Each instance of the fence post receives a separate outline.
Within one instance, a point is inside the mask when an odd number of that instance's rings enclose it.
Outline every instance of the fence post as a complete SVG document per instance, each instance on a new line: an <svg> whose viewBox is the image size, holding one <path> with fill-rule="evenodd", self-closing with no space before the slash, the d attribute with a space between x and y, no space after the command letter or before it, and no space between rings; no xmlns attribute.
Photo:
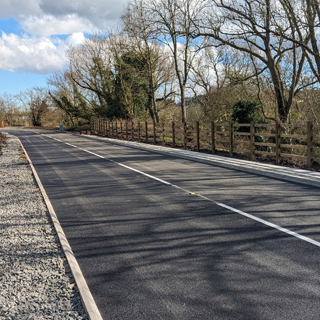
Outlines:
<svg viewBox="0 0 320 320"><path fill-rule="evenodd" d="M310 169L311 169L313 162L313 123L310 121L308 121L307 124L307 168Z"/></svg>
<svg viewBox="0 0 320 320"><path fill-rule="evenodd" d="M281 149L280 142L281 142L280 135L281 134L280 129L280 122L278 121L276 121L275 126L275 135L276 151L275 149L276 155L276 164L279 164L280 162L280 153Z"/></svg>
<svg viewBox="0 0 320 320"><path fill-rule="evenodd" d="M233 135L234 137L233 130L233 123L231 120L229 123L229 153L231 158L233 155Z"/></svg>
<svg viewBox="0 0 320 320"><path fill-rule="evenodd" d="M188 148L187 147L187 127L186 122L185 120L183 124L184 132L184 149Z"/></svg>
<svg viewBox="0 0 320 320"><path fill-rule="evenodd" d="M172 125L172 136L173 148L175 148L175 123L173 120Z"/></svg>
<svg viewBox="0 0 320 320"><path fill-rule="evenodd" d="M199 121L197 121L196 124L196 140L197 150L199 153L200 147L200 130Z"/></svg>
<svg viewBox="0 0 320 320"><path fill-rule="evenodd" d="M250 139L251 155L251 159L252 161L255 160L255 123L252 121L251 120L250 127Z"/></svg>
<svg viewBox="0 0 320 320"><path fill-rule="evenodd" d="M134 141L135 141L135 134L134 123L135 122L131 121L131 140Z"/></svg>
<svg viewBox="0 0 320 320"><path fill-rule="evenodd" d="M125 123L126 135L126 140L128 140L128 122L126 119Z"/></svg>
<svg viewBox="0 0 320 320"><path fill-rule="evenodd" d="M145 123L145 135L146 141L144 142L148 143L148 124L146 120Z"/></svg>
<svg viewBox="0 0 320 320"><path fill-rule="evenodd" d="M139 143L141 140L140 127L140 121L138 121L138 139Z"/></svg>
<svg viewBox="0 0 320 320"><path fill-rule="evenodd" d="M164 122L162 122L162 141L163 147L165 144L165 131Z"/></svg>
<svg viewBox="0 0 320 320"><path fill-rule="evenodd" d="M212 154L215 154L215 128L214 123L215 122L211 121L211 138L212 150Z"/></svg>
<svg viewBox="0 0 320 320"><path fill-rule="evenodd" d="M156 144L156 124L154 120L153 122L153 140L155 146Z"/></svg>

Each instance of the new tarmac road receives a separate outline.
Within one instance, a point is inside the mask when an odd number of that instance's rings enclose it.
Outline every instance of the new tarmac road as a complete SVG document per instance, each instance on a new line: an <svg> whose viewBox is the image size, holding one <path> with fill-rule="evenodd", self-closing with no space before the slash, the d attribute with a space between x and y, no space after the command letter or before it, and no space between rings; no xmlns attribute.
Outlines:
<svg viewBox="0 0 320 320"><path fill-rule="evenodd" d="M22 130L8 131L19 137L29 155L55 210L103 318L108 319L179 319L183 320L190 319L320 319L320 189L179 158L171 156L118 145L111 141L101 141L79 136L50 131Z"/></svg>

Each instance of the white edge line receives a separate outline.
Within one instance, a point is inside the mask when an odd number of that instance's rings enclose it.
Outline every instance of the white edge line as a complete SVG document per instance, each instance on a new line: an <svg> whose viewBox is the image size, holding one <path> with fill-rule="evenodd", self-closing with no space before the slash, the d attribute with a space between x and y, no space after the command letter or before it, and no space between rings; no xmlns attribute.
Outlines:
<svg viewBox="0 0 320 320"><path fill-rule="evenodd" d="M80 295L86 310L91 320L103 320L101 315L98 309L91 293L84 277L79 266L62 228L55 212L43 186L37 173L33 165L31 160L28 155L19 138L18 139L25 154L30 165L35 178L44 199L49 212L57 234L61 245L73 275L80 293Z"/></svg>
<svg viewBox="0 0 320 320"><path fill-rule="evenodd" d="M153 179L167 185L171 185L172 184L166 181L141 171L128 166L115 161L111 159L100 155L85 149L74 146L77 148L81 150L96 156L107 160L117 164L118 165L128 169L136 172Z"/></svg>
<svg viewBox="0 0 320 320"><path fill-rule="evenodd" d="M320 247L320 242L317 241L290 230L277 225L257 217L242 211L229 206L222 203L219 203L200 194L197 194L197 196L214 203L220 206L232 211L256 221L275 229L288 234L301 240L305 241L314 245ZM108 160L126 168L156 180L162 183L182 190L189 193L191 192L182 188L172 184L166 181L133 168L117 162L111 159L106 158L90 151L74 146L77 148L101 158Z"/></svg>
<svg viewBox="0 0 320 320"><path fill-rule="evenodd" d="M76 146L66 142L64 143L70 146L77 148Z"/></svg>
<svg viewBox="0 0 320 320"><path fill-rule="evenodd" d="M153 179L167 185L172 185L172 184L166 181L156 177L148 174L146 173L133 168L117 162L112 160L112 162L114 162L123 167L131 170L136 172Z"/></svg>
<svg viewBox="0 0 320 320"><path fill-rule="evenodd" d="M320 242L319 242L295 232L291 231L290 230L277 225L257 217L242 211L229 206L222 203L217 203L216 201L216 204L222 207L254 220L268 226L288 234L292 236L300 239L310 243L316 246L320 247Z"/></svg>
<svg viewBox="0 0 320 320"><path fill-rule="evenodd" d="M92 152L85 149L80 148L75 146L77 148L91 154L101 158L106 159L106 158L102 156Z"/></svg>
<svg viewBox="0 0 320 320"><path fill-rule="evenodd" d="M267 165L272 169L264 168L260 168L249 161L251 163L235 163L236 160L233 161L225 159L219 159L224 157L213 155L213 157L195 155L190 153L193 152L179 149L172 149L172 148L155 145L151 145L134 141L129 141L106 137L100 137L91 135L83 134L83 136L90 139L106 141L119 145L126 146L143 150L150 151L150 150L164 154L169 154L184 159L196 161L203 161L210 165L215 164L224 168L237 170L278 179L285 181L297 183L310 186L320 187L320 182L319 177L312 177L305 175L302 176L297 174L293 176L290 172L282 171L283 167L273 168L272 165ZM79 136L77 133L68 133L74 135ZM164 150L160 148L166 148Z"/></svg>

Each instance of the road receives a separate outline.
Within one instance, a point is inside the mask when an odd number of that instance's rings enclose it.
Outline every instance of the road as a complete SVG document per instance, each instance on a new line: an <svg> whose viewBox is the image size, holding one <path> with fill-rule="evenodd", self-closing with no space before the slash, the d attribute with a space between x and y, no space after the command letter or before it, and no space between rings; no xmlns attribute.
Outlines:
<svg viewBox="0 0 320 320"><path fill-rule="evenodd" d="M276 319L318 319L320 315L320 210L319 188L315 188L165 155L117 145L111 142L99 141L80 136L44 131L11 130L10 133L19 137L30 157L46 190L95 300L104 319ZM307 239L291 236L290 231L306 237Z"/></svg>

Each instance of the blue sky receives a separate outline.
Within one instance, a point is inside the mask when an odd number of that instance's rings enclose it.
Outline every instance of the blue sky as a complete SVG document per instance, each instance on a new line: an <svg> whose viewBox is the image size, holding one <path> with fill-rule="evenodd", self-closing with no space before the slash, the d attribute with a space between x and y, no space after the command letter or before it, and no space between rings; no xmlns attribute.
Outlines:
<svg viewBox="0 0 320 320"><path fill-rule="evenodd" d="M62 69L68 62L65 54L69 47L83 42L85 35L103 30L110 26L115 26L119 20L123 8L128 0L75 0L66 2L65 0L12 0L8 1L0 0L1 7L0 20L0 95L4 93L16 94L36 86L46 87L46 79L49 75Z"/></svg>

